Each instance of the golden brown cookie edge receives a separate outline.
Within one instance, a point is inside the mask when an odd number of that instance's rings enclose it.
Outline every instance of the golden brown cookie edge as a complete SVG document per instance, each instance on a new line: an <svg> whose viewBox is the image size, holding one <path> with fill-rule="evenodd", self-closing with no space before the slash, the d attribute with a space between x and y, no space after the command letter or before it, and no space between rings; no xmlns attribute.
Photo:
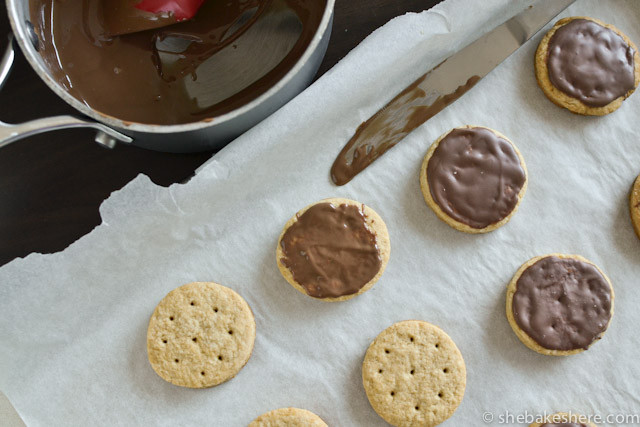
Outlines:
<svg viewBox="0 0 640 427"><path fill-rule="evenodd" d="M636 234L639 239L640 237L640 174L635 181L632 187L629 198L629 202L630 216L633 227Z"/></svg>
<svg viewBox="0 0 640 427"><path fill-rule="evenodd" d="M260 415L250 423L248 427L270 427L271 425L270 421L276 420L281 417L296 416L305 424L293 425L289 427L328 427L326 423L317 415L309 410L291 407L287 408L281 408L269 411Z"/></svg>

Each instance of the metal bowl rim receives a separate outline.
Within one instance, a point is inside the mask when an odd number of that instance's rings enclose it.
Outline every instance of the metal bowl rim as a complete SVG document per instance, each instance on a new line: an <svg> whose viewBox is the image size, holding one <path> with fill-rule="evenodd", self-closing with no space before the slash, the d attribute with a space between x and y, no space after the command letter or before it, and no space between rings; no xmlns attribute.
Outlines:
<svg viewBox="0 0 640 427"><path fill-rule="evenodd" d="M18 26L18 6L19 0L7 0L7 7L10 23L18 43L30 65L47 85L52 90L66 102L80 112L98 121L118 129L150 133L178 133L199 130L234 120L265 103L276 94L293 79L317 50L323 37L327 36L334 8L335 0L327 0L323 16L311 42L303 54L290 70L273 86L260 96L248 103L236 109L222 115L190 123L169 125L146 124L122 120L95 110L72 96L51 77L48 72L36 59L37 52L31 44L27 42L28 38L25 29L26 23Z"/></svg>

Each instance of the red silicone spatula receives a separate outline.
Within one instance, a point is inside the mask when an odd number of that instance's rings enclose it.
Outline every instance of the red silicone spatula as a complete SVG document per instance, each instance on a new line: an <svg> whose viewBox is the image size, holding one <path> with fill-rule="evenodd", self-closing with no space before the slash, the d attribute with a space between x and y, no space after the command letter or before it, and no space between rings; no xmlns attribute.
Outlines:
<svg viewBox="0 0 640 427"><path fill-rule="evenodd" d="M106 34L110 36L115 36L133 33L162 27L193 18L205 0L102 0L103 18L103 23Z"/></svg>

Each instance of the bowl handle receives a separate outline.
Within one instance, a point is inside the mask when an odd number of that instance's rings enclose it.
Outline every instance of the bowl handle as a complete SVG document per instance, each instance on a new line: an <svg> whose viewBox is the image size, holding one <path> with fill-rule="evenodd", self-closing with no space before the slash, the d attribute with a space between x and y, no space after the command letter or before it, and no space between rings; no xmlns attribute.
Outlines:
<svg viewBox="0 0 640 427"><path fill-rule="evenodd" d="M92 128L98 131L94 140L104 146L109 148L113 148L118 140L123 143L132 143L132 138L114 130L107 126L100 123L68 115L63 115L39 119L26 122L19 124L10 124L0 121L0 148L20 139L45 132L62 129L75 128ZM0 62L0 90L7 79L13 64L15 56L15 51L13 35L10 34L7 48Z"/></svg>

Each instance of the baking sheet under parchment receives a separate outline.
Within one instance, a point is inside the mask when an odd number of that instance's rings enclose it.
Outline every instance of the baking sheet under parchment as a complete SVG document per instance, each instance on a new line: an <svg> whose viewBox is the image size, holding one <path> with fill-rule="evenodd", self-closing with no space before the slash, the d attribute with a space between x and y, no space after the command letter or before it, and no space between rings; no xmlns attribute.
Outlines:
<svg viewBox="0 0 640 427"><path fill-rule="evenodd" d="M525 1L496 0L481 1L450 0L427 12L397 18L373 34L342 62L286 107L221 151L189 184L160 188L141 175L101 205L103 224L58 255L29 255L0 268L0 386L29 426L77 425L187 425L244 426L262 412L281 407L302 407L317 413L331 426L385 426L369 405L361 382L361 365L366 348L379 332L400 319L423 319L442 327L458 344L467 364L468 383L464 401L447 426L498 425L501 417L561 410L603 415L640 413L640 368L637 360L640 290L640 243L633 232L628 215L628 191L640 168L640 95L631 96L615 114L600 118L576 116L549 103L535 82L532 57L542 32L453 105L418 129L345 187L336 187L329 181L329 166L357 126L411 81L477 36L528 5ZM256 316L257 337L252 358L236 378L215 388L194 391L173 386L158 378L147 361L145 342L148 319L156 304L173 288L194 280L219 282L236 290L249 302ZM300 208L325 197L349 197L372 206L386 221L391 238L391 260L381 280L368 292L346 303L323 303L300 294L284 281L275 264L275 245L282 226ZM529 188L518 212L506 226L486 235L466 235L447 227L425 206L418 182L419 166L431 142L451 127L467 124L490 126L509 136L521 150L529 170ZM544 357L526 348L514 335L504 315L506 285L519 266L531 257L552 252L578 253L595 262L610 276L616 292L616 312L606 336L586 353L566 358ZM580 0L563 15L589 15L616 25L640 43L640 3L633 0ZM506 425L525 425L510 418Z"/></svg>

